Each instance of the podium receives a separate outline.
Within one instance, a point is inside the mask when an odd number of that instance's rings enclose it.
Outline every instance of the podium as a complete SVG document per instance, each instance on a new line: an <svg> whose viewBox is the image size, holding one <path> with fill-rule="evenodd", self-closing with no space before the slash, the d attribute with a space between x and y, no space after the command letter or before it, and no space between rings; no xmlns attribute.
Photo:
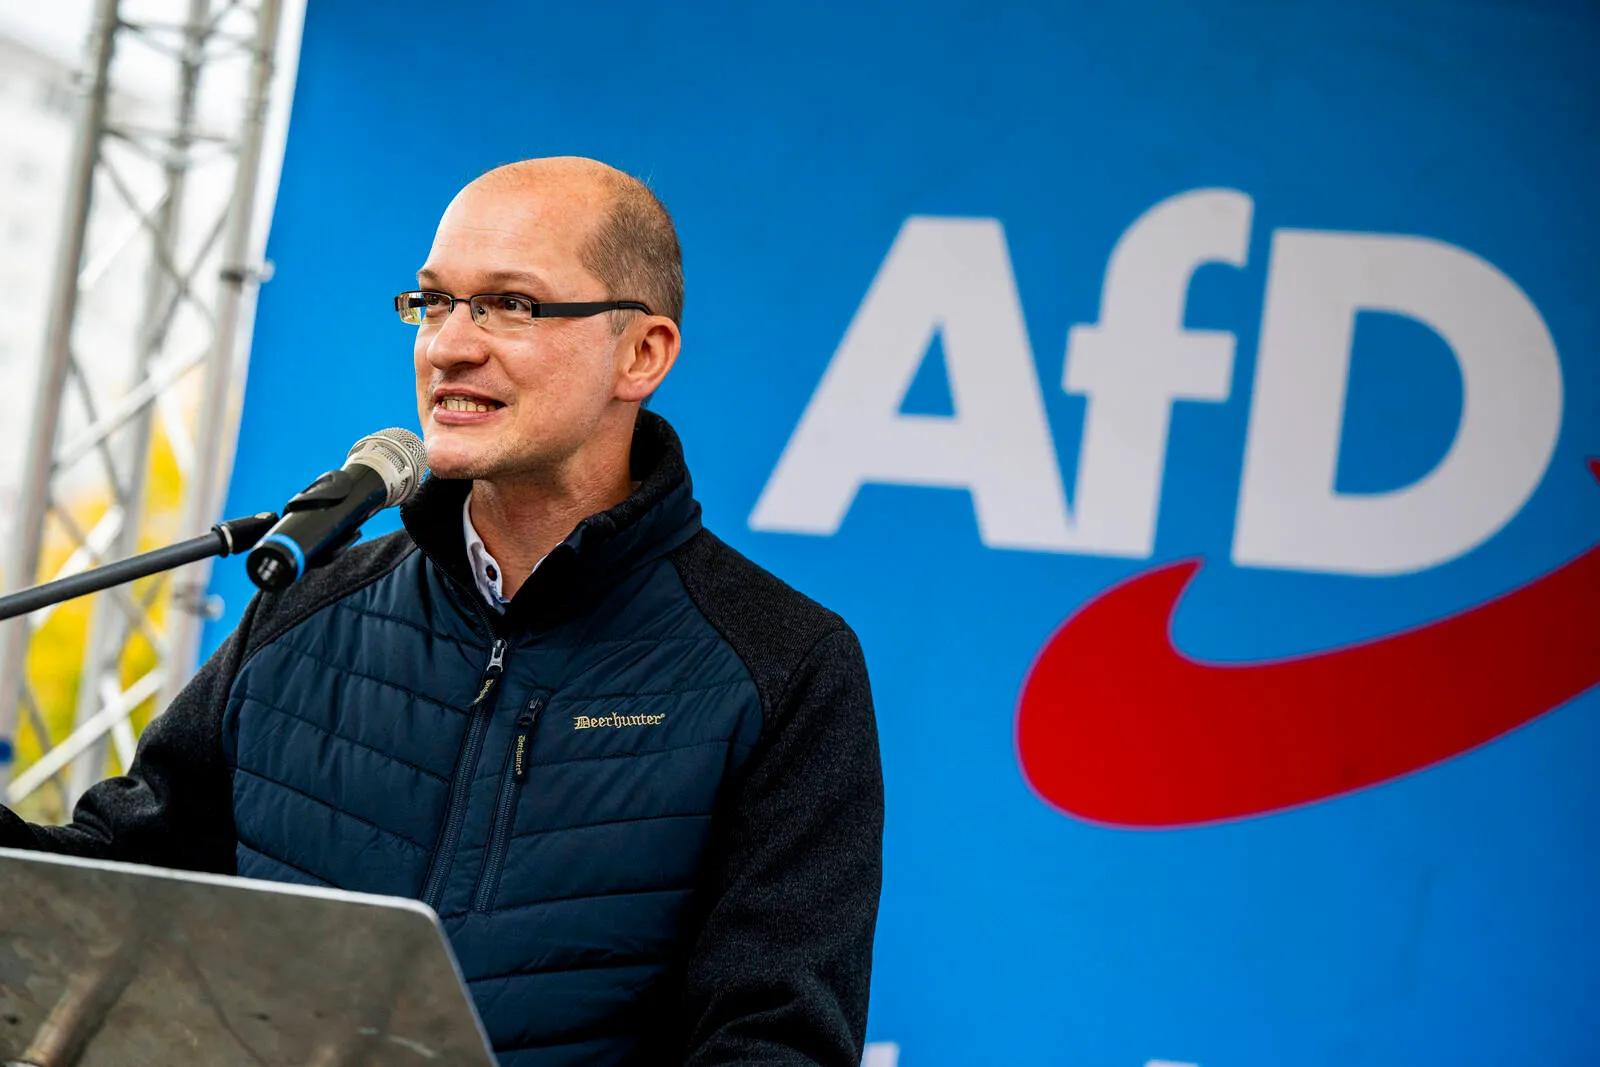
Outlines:
<svg viewBox="0 0 1600 1067"><path fill-rule="evenodd" d="M441 1064L493 1067L494 1058L434 911L413 900L0 849L0 1063L10 1067L147 1067L200 1063L212 1067L436 1067Z"/></svg>

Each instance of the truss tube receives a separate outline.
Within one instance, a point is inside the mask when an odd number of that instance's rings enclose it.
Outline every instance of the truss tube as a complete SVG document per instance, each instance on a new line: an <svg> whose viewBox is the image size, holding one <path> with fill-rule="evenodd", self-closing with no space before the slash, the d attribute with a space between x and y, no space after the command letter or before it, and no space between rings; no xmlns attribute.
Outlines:
<svg viewBox="0 0 1600 1067"><path fill-rule="evenodd" d="M31 585L38 571L60 413L60 402L71 357L72 330L77 310L80 272L86 242L96 165L99 158L99 131L104 127L110 80L110 67L118 24L119 0L97 0L91 39L90 79L81 123L75 135L62 243L55 266L44 354L32 415L34 420L24 467L21 495L16 513L5 577L12 590ZM0 647L0 745L0 786L9 782L21 691L25 681L25 664L29 632L25 618L6 623Z"/></svg>
<svg viewBox="0 0 1600 1067"><path fill-rule="evenodd" d="M221 517L222 489L232 465L234 428L239 400L235 384L249 345L242 332L253 319L254 298L260 282L264 250L252 247L255 231L255 206L282 9L281 0L260 0L250 79L229 221L221 261L222 283L211 353L207 360L200 413L195 439L197 462L185 496L181 530L190 531L205 528ZM210 577L211 563L206 560L173 577L174 596L168 629L171 665L159 706L166 707L185 683L195 660L203 617L201 597Z"/></svg>
<svg viewBox="0 0 1600 1067"><path fill-rule="evenodd" d="M215 520L231 465L249 323L258 284L263 280L265 224L257 208L269 113L286 5L294 18L304 14L301 0L184 0L189 16L181 25L141 26L122 20L119 0L96 0L96 18L85 55L83 102L74 143L42 368L30 428L30 443L4 582L25 588L38 576L48 522L56 522L79 545L73 556L123 556L135 551L144 510L156 409L167 418L171 313L183 299L191 302L210 332L203 355L184 361L202 374L196 438L178 428L187 460L181 500L183 529L204 528ZM69 803L104 770L108 732L125 763L133 746L126 716L160 689L166 704L192 671L200 621L177 594L158 633L147 615L160 587L152 586L138 598L119 588L95 600L88 642L82 647L75 729L62 741L46 736L26 667L28 645L47 611L0 624L0 793L14 803L41 786L54 786ZM95 451L105 462L104 483L119 518L92 547L59 500L65 463L59 432L69 386L84 383L71 341L88 282L88 238L110 204L94 194L104 180L127 200L135 221L129 233L145 235L153 262L144 283L142 316L128 349L131 385L101 413L86 389L90 426L67 445L80 456ZM126 133L115 104L118 88L111 61L125 34L146 41L154 30L182 32L167 51L180 62L176 119L162 145L140 143L145 157L160 166L165 192L158 200L132 196L105 147ZM215 141L234 162L231 198L216 214L192 266L179 268L178 229L188 225L184 194L200 141ZM227 138L206 136L197 126L196 94L209 93L202 73L211 61L242 54L248 59L246 97ZM152 639L156 664L127 692L119 682L122 653L134 629ZM40 736L46 757L24 775L13 775L11 743L23 710ZM231 13L248 13L255 24L243 33L222 35L217 29ZM217 284L195 288L195 280L217 268ZM203 590L208 568L201 568L189 585ZM225 36L227 48L211 47Z"/></svg>
<svg viewBox="0 0 1600 1067"><path fill-rule="evenodd" d="M145 382L169 327L168 294L184 281L168 272L179 272L177 248L189 166L188 154L195 132L196 100L208 29L210 0L189 0L178 77L175 117L163 166L164 190L148 226L151 247L133 381ZM107 596L94 599L75 713L75 728L94 718L101 710L102 694L108 687L121 693L121 661L133 627ZM154 408L152 395L122 429L120 445L112 451L124 466L113 474L113 492L128 512L109 553L116 560L136 554L147 491ZM69 806L105 774L108 735L102 733L72 763L67 788Z"/></svg>

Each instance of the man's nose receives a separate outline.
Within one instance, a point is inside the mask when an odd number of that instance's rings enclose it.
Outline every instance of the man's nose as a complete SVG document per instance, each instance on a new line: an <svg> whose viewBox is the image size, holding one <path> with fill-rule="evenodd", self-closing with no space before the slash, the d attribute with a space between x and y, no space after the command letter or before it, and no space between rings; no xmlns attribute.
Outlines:
<svg viewBox="0 0 1600 1067"><path fill-rule="evenodd" d="M435 368L444 369L455 365L482 363L488 358L490 351L488 334L474 323L469 306L463 301L456 304L443 323L426 340L426 358Z"/></svg>

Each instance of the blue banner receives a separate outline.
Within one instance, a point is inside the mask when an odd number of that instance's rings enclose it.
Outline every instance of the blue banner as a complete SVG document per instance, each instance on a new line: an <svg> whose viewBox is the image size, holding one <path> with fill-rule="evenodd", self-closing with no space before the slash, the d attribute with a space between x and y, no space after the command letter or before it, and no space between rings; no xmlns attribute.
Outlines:
<svg viewBox="0 0 1600 1067"><path fill-rule="evenodd" d="M1600 750L1600 360L1599 244L1600 12L1585 3L932 4L461 6L311 4L253 351L229 514L280 503L373 428L416 424L410 336L387 306L425 257L437 217L457 188L491 165L540 154L592 155L648 180L676 216L688 274L684 355L652 405L680 429L708 526L749 556L843 615L861 635L874 683L887 785L886 869L868 1035L878 1064L1288 1065L1590 1063L1600 1042L1595 759ZM241 570L218 568L231 626L250 592Z"/></svg>

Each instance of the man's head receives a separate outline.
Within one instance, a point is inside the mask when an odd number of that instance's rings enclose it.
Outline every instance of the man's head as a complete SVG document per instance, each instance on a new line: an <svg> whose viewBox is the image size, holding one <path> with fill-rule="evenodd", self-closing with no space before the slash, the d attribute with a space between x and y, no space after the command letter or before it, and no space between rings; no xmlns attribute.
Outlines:
<svg viewBox="0 0 1600 1067"><path fill-rule="evenodd" d="M646 303L652 314L631 310L574 318L538 318L519 330L493 329L477 324L463 301L442 321L418 326L414 352L419 414L432 470L446 478L505 479L553 477L590 450L625 455L638 408L670 370L680 348L683 283L679 249L671 218L642 182L594 160L562 157L522 161L491 170L460 191L443 213L427 261L418 273L418 287L463 298L483 293L518 293L542 303L626 300Z"/></svg>

